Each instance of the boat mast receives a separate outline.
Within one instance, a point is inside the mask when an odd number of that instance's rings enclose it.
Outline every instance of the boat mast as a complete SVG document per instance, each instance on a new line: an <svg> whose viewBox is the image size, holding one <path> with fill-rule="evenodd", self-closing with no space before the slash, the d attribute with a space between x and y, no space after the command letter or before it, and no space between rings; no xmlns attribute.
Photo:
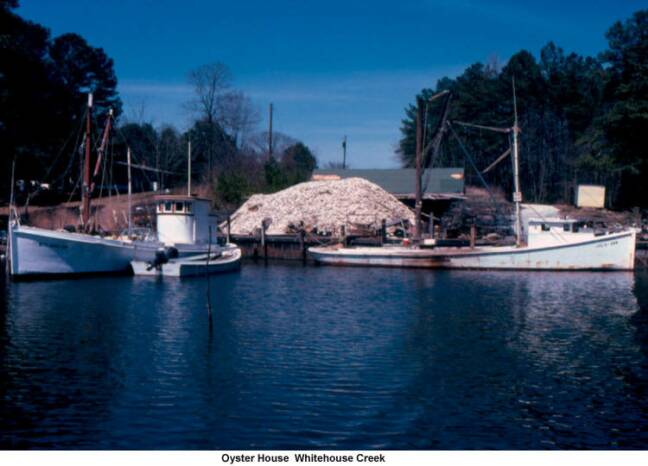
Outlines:
<svg viewBox="0 0 648 466"><path fill-rule="evenodd" d="M188 165L187 186L187 195L191 197L191 141L188 141Z"/></svg>
<svg viewBox="0 0 648 466"><path fill-rule="evenodd" d="M114 109L110 108L108 114L102 137L100 146L97 152L97 159L95 165L94 171L92 175L90 189L90 194L94 193L95 186L95 182L101 168L101 163L103 159L105 153L108 140L110 133L113 114L113 110Z"/></svg>
<svg viewBox="0 0 648 466"><path fill-rule="evenodd" d="M513 134L513 148L512 152L513 158L513 164L514 186L513 200L515 205L515 224L516 244L518 247L522 245L521 232L521 218L520 205L522 201L522 194L520 190L519 167L519 146L518 135L520 131L518 124L518 119L516 98L515 85L515 80L513 76L512 84L513 88L514 123L512 130Z"/></svg>
<svg viewBox="0 0 648 466"><path fill-rule="evenodd" d="M127 147L127 162L128 192L128 237L130 238L132 234L132 189L131 166L131 151L130 147Z"/></svg>
<svg viewBox="0 0 648 466"><path fill-rule="evenodd" d="M438 152L443 135L445 131L446 123L449 112L450 96L449 90L444 90L433 95L426 101L428 104L443 96L448 95L444 108L440 124L436 134L432 142L426 147L423 134L424 107L422 98L417 97L416 134L416 181L415 188L416 192L415 211L415 219L416 223L415 228L414 244L420 244L422 233L422 224L421 220L422 210L422 187L423 157L432 147L433 151L433 160Z"/></svg>
<svg viewBox="0 0 648 466"><path fill-rule="evenodd" d="M11 274L12 269L13 245L13 238L14 204L15 169L16 159L14 155L12 162L11 177L11 185L8 216L7 231L6 268L7 274Z"/></svg>
<svg viewBox="0 0 648 466"><path fill-rule="evenodd" d="M415 165L416 169L415 190L415 234L413 239L414 244L416 245L420 244L421 238L421 232L422 226L421 222L422 200L422 190L421 186L422 178L422 154L423 146L422 135L423 113L423 103L421 98L417 97L416 131L416 142Z"/></svg>
<svg viewBox="0 0 648 466"><path fill-rule="evenodd" d="M90 200L91 166L91 123L93 99L93 93L88 93L88 107L86 115L85 149L84 172L83 178L82 195L81 219L83 228L87 231L90 214Z"/></svg>

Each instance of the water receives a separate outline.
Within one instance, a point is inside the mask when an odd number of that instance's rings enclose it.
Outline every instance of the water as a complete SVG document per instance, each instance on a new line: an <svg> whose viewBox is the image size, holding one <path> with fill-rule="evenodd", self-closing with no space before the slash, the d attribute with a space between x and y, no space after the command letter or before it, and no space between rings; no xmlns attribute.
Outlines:
<svg viewBox="0 0 648 466"><path fill-rule="evenodd" d="M441 271L245 265L240 273L212 277L213 326L208 325L205 278L166 281L128 277L17 283L5 284L0 299L0 448L183 449L306 449L645 448L648 443L648 274Z"/></svg>

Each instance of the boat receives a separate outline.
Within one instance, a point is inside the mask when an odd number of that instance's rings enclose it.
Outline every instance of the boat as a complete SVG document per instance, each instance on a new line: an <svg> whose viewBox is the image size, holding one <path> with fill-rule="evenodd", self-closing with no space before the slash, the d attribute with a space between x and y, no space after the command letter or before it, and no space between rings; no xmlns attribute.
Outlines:
<svg viewBox="0 0 648 466"><path fill-rule="evenodd" d="M136 260L131 262L134 275L151 276L159 276L186 277L229 272L239 269L242 255L241 249L232 244L228 244L217 251L185 257L169 258L166 254L168 249L162 250L155 261L140 261Z"/></svg>
<svg viewBox="0 0 648 466"><path fill-rule="evenodd" d="M427 247L421 235L420 204L421 151L423 145L420 127L422 106L420 101L417 119L417 196L415 238L411 245L387 245L380 247L350 247L339 245L309 248L309 255L319 264L397 267L536 270L631 270L635 268L636 229L630 228L619 231L596 231L571 218L530 218L524 235L521 214L522 194L520 188L518 142L519 130L515 98L515 87L513 83L514 123L511 128L493 128L474 125L482 129L491 129L503 133L512 134L512 147L499 158L491 167L508 155L512 154L514 183L513 201L515 205L514 227L516 240L515 245L501 246L481 246L459 247ZM445 119L447 104L441 126L450 125Z"/></svg>
<svg viewBox="0 0 648 466"><path fill-rule="evenodd" d="M553 270L633 270L635 262L635 252L636 230L605 233L577 230L579 222L571 219L549 218L551 219L530 219L529 224L528 244L508 246L452 247L417 248L402 246L367 247L314 247L309 249L310 256L318 263L332 265L350 265L396 267L488 269Z"/></svg>
<svg viewBox="0 0 648 466"><path fill-rule="evenodd" d="M93 173L91 169L91 129L93 98L90 92L85 117L85 154L83 166L83 175L80 231L52 230L22 225L13 205L13 192L10 204L10 215L8 233L8 254L10 275L15 278L30 276L125 272L129 270L131 260L138 258L152 258L160 244L155 241L134 241L130 238L113 239L91 233L91 196L107 145L113 117L112 110L109 110Z"/></svg>
<svg viewBox="0 0 648 466"><path fill-rule="evenodd" d="M156 197L156 235L134 235L131 217L131 198L132 194L130 148L127 153L128 167L128 230L114 239L90 233L91 225L90 207L92 194L111 126L113 112L109 112L93 174L91 176L90 165L92 94L89 94L86 116L85 152L81 212L81 231L52 230L22 225L13 205L13 192L10 204L10 215L8 233L8 271L13 278L36 276L68 275L108 273L126 273L130 271L132 261L154 261L159 248L174 248L180 257L207 253L210 246L212 251L218 251L216 232L216 219L210 213L210 200L192 195L190 180L187 189L187 195L160 195ZM191 158L189 145L188 163L189 181L191 171Z"/></svg>
<svg viewBox="0 0 648 466"><path fill-rule="evenodd" d="M162 245L141 241L124 241L116 239L103 238L97 235L50 230L14 224L10 229L9 268L11 275L15 277L54 275L128 272L131 261L137 258L144 260L154 258L156 250Z"/></svg>

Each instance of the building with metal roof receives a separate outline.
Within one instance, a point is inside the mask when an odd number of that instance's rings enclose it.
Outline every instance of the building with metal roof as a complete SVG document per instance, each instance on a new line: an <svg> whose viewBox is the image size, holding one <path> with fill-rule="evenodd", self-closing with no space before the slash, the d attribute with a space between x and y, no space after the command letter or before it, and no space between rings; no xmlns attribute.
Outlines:
<svg viewBox="0 0 648 466"><path fill-rule="evenodd" d="M407 169L318 169L313 171L312 180L330 180L356 177L365 179L376 184L402 201L415 199L416 169L405 168ZM464 167L456 168L435 168L425 170L422 179L423 199L432 201L439 200L464 199Z"/></svg>

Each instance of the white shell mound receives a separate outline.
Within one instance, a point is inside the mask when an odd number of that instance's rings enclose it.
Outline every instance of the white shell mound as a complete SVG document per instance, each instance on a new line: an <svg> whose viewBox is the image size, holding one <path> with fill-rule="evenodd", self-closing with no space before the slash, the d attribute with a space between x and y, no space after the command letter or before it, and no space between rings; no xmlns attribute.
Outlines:
<svg viewBox="0 0 648 466"><path fill-rule="evenodd" d="M361 178L349 178L340 180L304 182L273 194L257 194L252 196L232 215L230 228L231 234L250 235L259 230L264 219L272 219L266 231L269 235L294 233L301 224L309 232L315 230L321 233L337 233L343 224L348 228L359 227L380 228L383 219L389 222L408 221L413 225L414 217L412 211L392 195L377 185ZM225 223L220 228L225 229Z"/></svg>

